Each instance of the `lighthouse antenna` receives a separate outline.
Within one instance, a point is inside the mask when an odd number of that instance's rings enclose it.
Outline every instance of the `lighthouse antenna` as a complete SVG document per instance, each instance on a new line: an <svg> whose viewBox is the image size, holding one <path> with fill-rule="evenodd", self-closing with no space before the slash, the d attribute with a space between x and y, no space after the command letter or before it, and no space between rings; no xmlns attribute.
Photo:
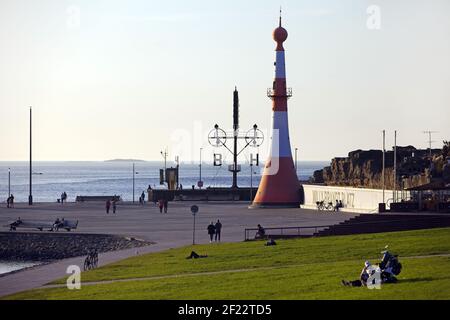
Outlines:
<svg viewBox="0 0 450 320"><path fill-rule="evenodd" d="M282 8L280 5L280 9L279 24L280 28L282 24L281 25L282 15Z"/></svg>

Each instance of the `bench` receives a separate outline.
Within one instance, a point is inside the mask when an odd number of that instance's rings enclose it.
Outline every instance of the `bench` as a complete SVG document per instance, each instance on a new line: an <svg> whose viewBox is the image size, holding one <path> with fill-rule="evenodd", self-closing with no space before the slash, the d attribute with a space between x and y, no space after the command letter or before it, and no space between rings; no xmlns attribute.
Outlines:
<svg viewBox="0 0 450 320"><path fill-rule="evenodd" d="M58 229L64 229L70 231L73 229L77 229L78 224L78 220L76 221L65 220L61 220L59 225L55 229L54 222L41 221L33 220L35 221L29 220L21 220L20 222L16 220L16 221L11 222L3 227L9 227L10 231L14 231L18 228L29 229L37 229L41 231L45 229L49 231L54 231L54 230L58 231Z"/></svg>
<svg viewBox="0 0 450 320"><path fill-rule="evenodd" d="M113 201L121 201L121 197L116 195L114 196L77 196L75 201L78 202L99 201L105 202L108 200Z"/></svg>

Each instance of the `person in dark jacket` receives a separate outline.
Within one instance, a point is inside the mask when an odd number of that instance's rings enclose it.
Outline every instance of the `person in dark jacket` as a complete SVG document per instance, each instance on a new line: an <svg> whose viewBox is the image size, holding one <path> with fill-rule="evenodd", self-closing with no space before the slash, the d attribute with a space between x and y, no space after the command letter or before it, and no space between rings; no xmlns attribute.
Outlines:
<svg viewBox="0 0 450 320"><path fill-rule="evenodd" d="M164 213L167 213L168 209L168 201L166 198L163 203L164 211Z"/></svg>
<svg viewBox="0 0 450 320"><path fill-rule="evenodd" d="M163 212L164 202L163 198L162 200L161 198L158 202L158 204L160 212L161 213Z"/></svg>
<svg viewBox="0 0 450 320"><path fill-rule="evenodd" d="M117 206L116 202L117 202L115 198L114 200L113 198L112 203L113 214L116 214Z"/></svg>
<svg viewBox="0 0 450 320"><path fill-rule="evenodd" d="M255 239L262 238L266 237L265 236L265 230L259 223L257 226L257 231L255 237Z"/></svg>
<svg viewBox="0 0 450 320"><path fill-rule="evenodd" d="M106 202L105 209L106 207L106 213L109 214L109 212L111 205L111 201L108 199Z"/></svg>
<svg viewBox="0 0 450 320"><path fill-rule="evenodd" d="M217 220L216 224L215 225L215 239L216 243L218 240L220 243L221 239L221 233L222 225L220 221L221 220Z"/></svg>
<svg viewBox="0 0 450 320"><path fill-rule="evenodd" d="M209 236L210 236L210 244L213 240L213 239L216 229L215 231L215 226L212 220L211 222L208 226L207 228Z"/></svg>
<svg viewBox="0 0 450 320"><path fill-rule="evenodd" d="M367 286L367 282L370 276L370 272L372 272L368 269L371 267L371 263L368 261L366 261L362 270L360 274L360 279L351 281L342 280L342 284L345 286L354 287L358 287Z"/></svg>

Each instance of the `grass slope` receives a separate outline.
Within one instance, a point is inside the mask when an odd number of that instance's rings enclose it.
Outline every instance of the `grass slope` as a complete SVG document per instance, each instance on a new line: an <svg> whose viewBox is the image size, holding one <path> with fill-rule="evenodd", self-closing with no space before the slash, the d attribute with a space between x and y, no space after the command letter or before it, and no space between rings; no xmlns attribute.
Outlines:
<svg viewBox="0 0 450 320"><path fill-rule="evenodd" d="M278 241L278 245L273 247L265 247L262 242L203 245L194 246L195 251L201 254L209 254L207 259L185 260L193 248L187 247L131 258L82 274L82 282L117 280L130 280L117 282L82 286L81 290L72 291L65 288L57 288L33 290L7 297L7 299L450 299L450 275L448 271L450 264L450 248L450 228L362 235L288 240ZM366 288L347 288L341 286L340 279L357 279L363 263L367 259L377 262L380 256L380 252L387 243L393 252L399 254L404 267L397 284L382 286L382 290L370 290ZM137 280L135 279L157 277L153 279ZM56 283L66 283L64 278Z"/></svg>

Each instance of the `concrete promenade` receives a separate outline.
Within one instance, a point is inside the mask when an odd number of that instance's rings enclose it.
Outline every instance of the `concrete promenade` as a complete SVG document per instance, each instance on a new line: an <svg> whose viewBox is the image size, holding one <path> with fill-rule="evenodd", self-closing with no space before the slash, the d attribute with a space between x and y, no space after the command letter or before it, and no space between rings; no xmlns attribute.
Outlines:
<svg viewBox="0 0 450 320"><path fill-rule="evenodd" d="M63 205L55 203L40 203L30 207L26 204L16 204L15 208L7 209L4 205L0 209L0 225L3 231L8 229L2 226L19 217L24 220L29 219L53 221L58 217L72 220L80 220L77 232L86 233L99 233L123 235L156 242L155 245L127 250L104 253L99 255L99 265L105 265L134 255L160 251L192 244L193 231L193 217L190 211L191 202L170 202L168 214L161 214L155 204L135 205L129 203L119 204L116 215L105 213L104 203L92 203L67 203ZM197 204L200 209L196 219L196 243L209 243L206 228L210 221L216 221L220 219L223 225L222 234L222 242L235 242L244 241L244 228L255 228L258 223L265 227L331 225L348 219L356 215L349 213L321 212L313 210L297 209L267 209L251 210L247 208L248 203L238 202L206 202ZM67 259L0 277L0 296L3 296L30 289L39 287L47 283L67 275L66 270L69 265L77 265L82 266L85 257Z"/></svg>

